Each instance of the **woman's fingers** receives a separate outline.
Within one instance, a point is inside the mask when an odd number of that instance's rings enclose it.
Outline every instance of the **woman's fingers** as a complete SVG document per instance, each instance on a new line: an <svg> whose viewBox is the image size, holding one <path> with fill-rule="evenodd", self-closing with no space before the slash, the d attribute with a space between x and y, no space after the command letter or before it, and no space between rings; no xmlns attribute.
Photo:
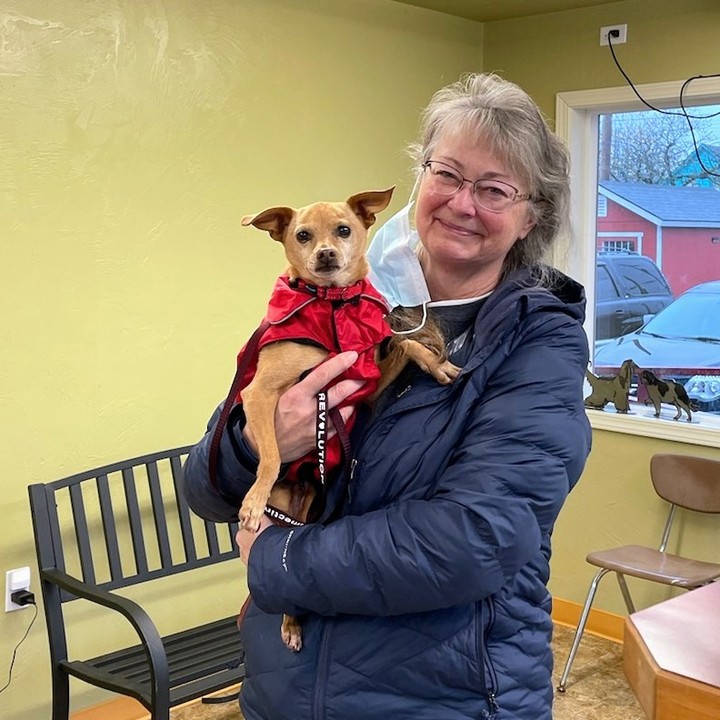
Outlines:
<svg viewBox="0 0 720 720"><path fill-rule="evenodd" d="M331 382L342 374L354 364L358 357L358 353L354 351L347 351L334 356L320 364L294 387L297 391L314 397Z"/></svg>

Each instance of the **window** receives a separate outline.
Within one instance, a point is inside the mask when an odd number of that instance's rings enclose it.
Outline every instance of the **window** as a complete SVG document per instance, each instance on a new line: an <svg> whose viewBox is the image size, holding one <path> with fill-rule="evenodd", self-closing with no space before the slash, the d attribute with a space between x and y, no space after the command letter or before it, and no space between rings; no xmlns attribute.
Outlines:
<svg viewBox="0 0 720 720"><path fill-rule="evenodd" d="M641 337L637 343L626 343L638 329L636 323L644 324L654 315L657 329L663 307L673 308L662 325L689 331L680 335L681 356L671 360L677 367L659 358L650 366L644 353L641 367L658 369L662 377L673 377L676 370L708 370L708 377L678 378L688 388L704 388L705 395L698 391L696 397L704 402L703 411L694 413L692 423L671 421L675 409L665 405L660 418L653 417L653 408L637 401L628 415L618 415L610 404L606 412L588 411L593 426L610 430L715 446L720 442L720 399L714 405L706 388L720 378L720 327L702 327L709 332L691 337L692 323L677 320L704 302L711 308L715 300L707 286L702 295L678 302L685 292L708 281L720 280L720 248L711 238L720 236L720 217L697 217L683 235L681 226L701 203L681 202L684 217L665 218L659 209L681 196L709 193L714 203L720 196L720 189L699 172L692 153L686 152L672 163L671 172L656 177L647 173L653 151L651 146L643 146L635 133L643 125L636 120L647 112L645 123L656 114L644 107L629 87L558 94L557 101L557 132L568 141L573 161L572 189L575 236L589 241L564 248L555 261L586 285L589 309L586 327L595 362L608 355L613 344L625 342L621 354L640 344L644 348L649 338ZM684 106L700 108L696 114L707 114L720 93L720 79L706 78L693 82L684 93ZM657 108L677 107L681 82L639 86L637 91ZM601 259L612 255L641 256L654 266L624 274L625 281L610 275L612 268L600 270ZM626 290L624 295L638 305L630 312L616 307L608 317L620 323L607 323L603 308L610 290L627 281L635 290ZM717 162L716 151L720 152L720 132L697 140L706 165ZM602 157L598 150L601 133L606 141L609 126L617 139L616 157ZM666 304L643 311L642 302L655 297ZM617 165L623 141L627 165L623 173ZM647 203L647 191L665 196ZM630 150L640 147L642 152L634 158L627 157ZM699 360L694 354L697 348L705 351ZM670 301L661 298L670 286ZM658 131L647 135L660 139ZM627 192L631 184L638 193Z"/></svg>
<svg viewBox="0 0 720 720"><path fill-rule="evenodd" d="M601 244L601 251L607 252L622 251L635 252L636 249L634 240L610 240L602 239Z"/></svg>
<svg viewBox="0 0 720 720"><path fill-rule="evenodd" d="M597 204L597 214L598 218L603 218L607 216L607 198L603 195L598 195Z"/></svg>

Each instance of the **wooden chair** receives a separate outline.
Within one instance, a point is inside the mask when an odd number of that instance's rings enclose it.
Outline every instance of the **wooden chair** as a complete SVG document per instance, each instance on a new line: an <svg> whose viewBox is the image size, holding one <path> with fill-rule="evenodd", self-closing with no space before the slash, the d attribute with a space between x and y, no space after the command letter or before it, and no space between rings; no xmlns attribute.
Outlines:
<svg viewBox="0 0 720 720"><path fill-rule="evenodd" d="M171 707L239 683L244 676L243 654L236 624L236 614L162 637L142 606L115 591L239 557L234 541L236 526L208 523L191 514L182 491L182 462L190 447L181 447L112 464L44 484L33 484L28 489L52 666L53 720L69 720L69 676L136 699L150 711L153 720L169 720ZM63 605L80 598L110 609L125 617L136 631L140 643L91 658L69 658ZM239 571L228 568L228 577ZM227 605L235 604L231 594Z"/></svg>
<svg viewBox="0 0 720 720"><path fill-rule="evenodd" d="M589 553L586 559L588 563L601 568L592 580L569 654L557 690L565 693L569 673L580 643L599 582L608 572L615 572L629 613L635 613L635 608L626 583L625 575L690 590L706 585L720 577L720 565L670 553L666 551L677 509L705 513L720 513L720 462L699 457L663 453L652 456L650 466L651 479L656 493L670 504L669 513L658 549L636 545L628 545Z"/></svg>

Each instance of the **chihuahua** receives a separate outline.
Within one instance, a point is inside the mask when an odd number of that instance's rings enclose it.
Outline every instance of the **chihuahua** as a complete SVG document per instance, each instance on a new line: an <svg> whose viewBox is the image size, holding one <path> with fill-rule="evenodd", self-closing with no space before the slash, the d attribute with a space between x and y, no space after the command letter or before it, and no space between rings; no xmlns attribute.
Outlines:
<svg viewBox="0 0 720 720"><path fill-rule="evenodd" d="M304 524L317 491L304 488L300 495L293 489L293 476L309 458L298 460L278 479L282 466L273 422L279 397L305 374L332 354L348 350L358 351L358 360L344 376L367 381L345 404L354 404L363 399L372 402L396 377L410 359L444 385L453 382L460 370L448 361L441 335L437 332L431 342L393 334L387 319L388 307L367 278L369 268L365 255L368 232L378 214L389 205L393 189L364 192L349 197L345 202L318 202L299 209L277 206L243 218L241 224L267 231L274 240L282 243L289 267L276 283L267 314L268 327L260 342L255 365L247 374L240 396L246 418L246 425L255 442L259 461L256 478L238 513L243 527L257 532L263 513L298 524ZM321 462L323 477L343 454L337 434L323 444ZM295 652L301 648L301 629L297 619L284 616L282 631L283 641ZM317 468L318 454L311 459ZM335 452L330 446L336 440Z"/></svg>

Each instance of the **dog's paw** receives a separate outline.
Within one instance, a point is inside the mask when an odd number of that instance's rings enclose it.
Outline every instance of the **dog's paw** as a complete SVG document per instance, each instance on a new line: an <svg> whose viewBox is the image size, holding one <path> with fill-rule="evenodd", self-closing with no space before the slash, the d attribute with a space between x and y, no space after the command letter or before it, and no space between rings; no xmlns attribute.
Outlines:
<svg viewBox="0 0 720 720"><path fill-rule="evenodd" d="M240 523L243 528L252 532L257 532L260 526L260 522L264 514L265 506L265 502L259 502L256 498L246 497L239 512Z"/></svg>
<svg viewBox="0 0 720 720"><path fill-rule="evenodd" d="M284 643L288 648L294 652L299 652L302 648L302 631L299 622L294 618L285 616L281 627L281 636Z"/></svg>
<svg viewBox="0 0 720 720"><path fill-rule="evenodd" d="M442 384L450 384L457 378L461 371L461 369L448 361L445 361L436 367L433 372L433 375L438 382Z"/></svg>

